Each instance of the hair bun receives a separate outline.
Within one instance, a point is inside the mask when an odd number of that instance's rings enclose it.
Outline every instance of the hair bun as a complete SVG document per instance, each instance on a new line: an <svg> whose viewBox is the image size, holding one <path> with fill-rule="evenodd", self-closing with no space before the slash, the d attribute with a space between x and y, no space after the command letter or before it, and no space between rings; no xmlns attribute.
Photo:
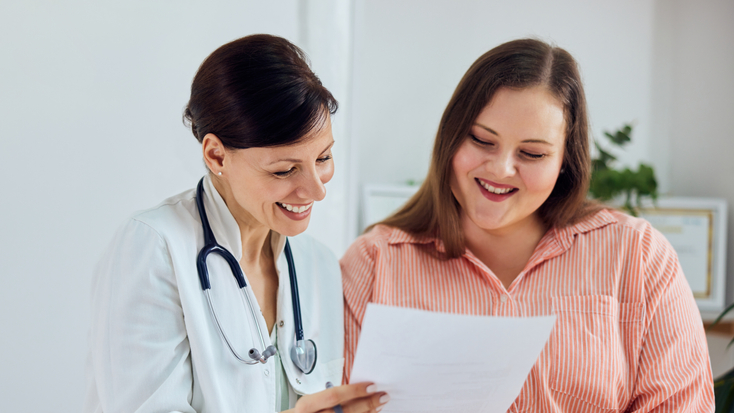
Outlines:
<svg viewBox="0 0 734 413"><path fill-rule="evenodd" d="M194 119L193 114L188 105L187 105L184 111L182 120L185 126L190 127L193 133L197 140L201 141L201 140L198 134L197 129L196 123Z"/></svg>

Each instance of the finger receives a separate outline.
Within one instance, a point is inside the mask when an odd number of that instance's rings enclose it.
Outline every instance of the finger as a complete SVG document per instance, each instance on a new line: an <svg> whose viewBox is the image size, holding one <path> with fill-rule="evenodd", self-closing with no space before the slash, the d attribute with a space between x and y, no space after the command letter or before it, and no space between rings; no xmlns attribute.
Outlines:
<svg viewBox="0 0 734 413"><path fill-rule="evenodd" d="M301 397L297 403L297 411L305 413L316 412L323 410L329 411L333 406L342 405L355 399L362 398L373 394L376 390L374 384L366 382L346 385L335 387L316 393Z"/></svg>
<svg viewBox="0 0 734 413"><path fill-rule="evenodd" d="M344 413L362 413L375 412L382 408L389 400L389 395L383 392L369 396L353 400L341 406Z"/></svg>

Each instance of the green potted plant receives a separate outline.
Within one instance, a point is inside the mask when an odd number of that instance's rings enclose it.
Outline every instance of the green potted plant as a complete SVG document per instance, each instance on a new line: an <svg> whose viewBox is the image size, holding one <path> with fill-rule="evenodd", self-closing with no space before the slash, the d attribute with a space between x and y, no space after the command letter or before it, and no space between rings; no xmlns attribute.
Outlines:
<svg viewBox="0 0 734 413"><path fill-rule="evenodd" d="M595 138L594 143L599 155L592 159L592 176L589 191L591 196L603 202L607 202L624 197L623 209L632 215L638 216L642 200L648 197L654 202L657 198L657 181L652 167L641 162L635 171L628 168L619 169L615 168L617 158L610 149L605 149ZM631 141L631 135L633 127L631 124L625 124L619 129L612 133L604 132L610 143L618 148L622 148Z"/></svg>

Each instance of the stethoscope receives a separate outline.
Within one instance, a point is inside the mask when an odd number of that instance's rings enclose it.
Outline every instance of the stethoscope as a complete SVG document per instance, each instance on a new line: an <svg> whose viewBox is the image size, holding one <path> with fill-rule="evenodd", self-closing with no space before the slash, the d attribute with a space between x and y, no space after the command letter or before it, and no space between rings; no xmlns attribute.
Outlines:
<svg viewBox="0 0 734 413"><path fill-rule="evenodd" d="M266 363L268 358L276 354L278 350L272 345L266 346L251 300L246 290L247 285L240 266L235 257L226 249L217 243L209 224L203 203L203 177L198 183L196 195L196 203L202 223L205 242L197 257L197 270L201 285L220 335L235 358L240 362L251 365L259 363ZM215 312L209 293L210 285L206 260L210 253L215 253L227 261L241 292L244 297L253 321L257 327L258 336L263 349L262 353L255 348L250 349L248 353L249 359L241 357L234 348L224 332ZM290 246L287 237L284 250L288 265L296 338L296 342L290 351L291 359L296 366L305 374L311 373L314 369L317 357L317 349L312 339L304 340L299 297L295 267Z"/></svg>

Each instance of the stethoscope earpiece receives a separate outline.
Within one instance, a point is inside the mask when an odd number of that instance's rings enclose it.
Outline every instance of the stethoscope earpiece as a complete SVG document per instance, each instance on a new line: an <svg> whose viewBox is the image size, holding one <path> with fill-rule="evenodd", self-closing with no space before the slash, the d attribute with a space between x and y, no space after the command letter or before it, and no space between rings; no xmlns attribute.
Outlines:
<svg viewBox="0 0 734 413"><path fill-rule="evenodd" d="M272 344L264 350L262 354L255 348L249 349L248 356L253 360L258 361L262 363L266 363L268 358L273 356L278 353L276 349Z"/></svg>

